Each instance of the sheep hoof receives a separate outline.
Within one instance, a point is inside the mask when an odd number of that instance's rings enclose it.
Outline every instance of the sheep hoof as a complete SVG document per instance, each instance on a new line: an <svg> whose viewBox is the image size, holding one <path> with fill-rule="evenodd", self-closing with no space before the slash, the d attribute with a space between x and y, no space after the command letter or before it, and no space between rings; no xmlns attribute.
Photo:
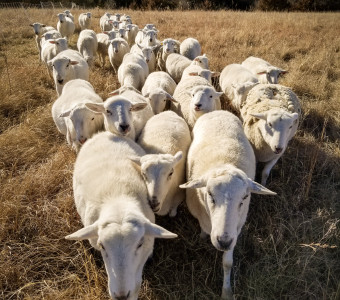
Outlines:
<svg viewBox="0 0 340 300"><path fill-rule="evenodd" d="M226 300L235 300L235 299L232 292L230 288L226 289L223 289L222 292L221 299Z"/></svg>
<svg viewBox="0 0 340 300"><path fill-rule="evenodd" d="M170 210L169 215L171 217L175 217L177 214L177 208L174 208Z"/></svg>

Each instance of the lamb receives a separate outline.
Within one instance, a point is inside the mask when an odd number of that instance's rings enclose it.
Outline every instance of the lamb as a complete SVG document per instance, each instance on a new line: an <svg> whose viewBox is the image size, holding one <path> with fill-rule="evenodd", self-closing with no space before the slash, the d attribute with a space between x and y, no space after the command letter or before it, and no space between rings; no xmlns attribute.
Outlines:
<svg viewBox="0 0 340 300"><path fill-rule="evenodd" d="M142 273L145 262L151 256L155 238L175 238L177 235L155 224L155 217L147 201L147 190L140 174L131 162L130 157L142 156L146 153L134 142L130 139L114 135L108 132L104 132L96 135L81 148L74 167L73 186L76 207L84 227L64 238L71 240L88 240L95 249L101 252L108 276L108 287L110 296L114 299L122 299L137 300L142 280Z"/></svg>
<svg viewBox="0 0 340 300"><path fill-rule="evenodd" d="M104 103L100 96L96 94L91 84L87 81L80 79L75 79L66 83L64 87L61 95L54 103L52 107L52 117L60 133L66 135L67 142L77 153L81 146L95 133L103 128L103 119L102 115L96 114L85 106L85 103Z"/></svg>
<svg viewBox="0 0 340 300"><path fill-rule="evenodd" d="M88 63L89 67L93 67L94 61L96 57L96 53L98 48L98 43L96 34L93 30L87 29L85 29L80 32L79 37L77 43L77 47L79 51L83 56L87 63Z"/></svg>
<svg viewBox="0 0 340 300"><path fill-rule="evenodd" d="M242 62L242 66L250 70L258 79L260 83L267 84L277 84L279 76L287 73L287 71L277 67L273 66L268 62L260 58L251 56Z"/></svg>
<svg viewBox="0 0 340 300"><path fill-rule="evenodd" d="M55 83L58 96L60 96L63 88L64 84L73 79L80 79L89 80L89 68L87 63L78 51L68 49L61 52L55 56L52 60L48 61L48 65L53 67L53 76Z"/></svg>
<svg viewBox="0 0 340 300"><path fill-rule="evenodd" d="M271 169L283 154L287 147L288 142L292 139L296 132L298 127L301 110L298 97L290 88L275 84L259 84L250 90L245 103L241 110L241 115L243 122L245 133L253 147L257 161L266 162L262 173L261 180L261 184L265 185Z"/></svg>
<svg viewBox="0 0 340 300"><path fill-rule="evenodd" d="M152 47L153 46L143 46L139 44L134 44L136 45L133 45L130 51L132 53L137 53L143 55L144 58L148 65L149 69L149 73L154 72L156 69L156 58L154 52L154 50L158 47L157 45Z"/></svg>
<svg viewBox="0 0 340 300"><path fill-rule="evenodd" d="M103 33L98 33L97 36L98 46L97 53L102 65L103 68L105 64L105 59L107 55L108 57L108 48L110 44L110 40L112 40L116 38L116 31L111 31Z"/></svg>
<svg viewBox="0 0 340 300"><path fill-rule="evenodd" d="M255 157L251 146L244 133L240 120L230 112L224 111L215 111L203 115L196 123L192 132L193 140L188 153L187 164L187 174L188 182L179 187L187 189L186 198L186 203L191 214L198 219L201 229L201 238L209 234L213 246L218 250L224 252L222 262L224 273L222 293L222 299L234 299L230 282L230 275L233 262L233 251L239 234L245 222L247 216L251 193L274 195L277 194L253 181L255 174Z"/></svg>
<svg viewBox="0 0 340 300"><path fill-rule="evenodd" d="M63 13L74 22L74 17L70 11L69 10L65 10Z"/></svg>
<svg viewBox="0 0 340 300"><path fill-rule="evenodd" d="M104 117L104 122L105 130L115 134L128 137L135 141L136 133L134 119L132 113L136 112L145 108L147 105L146 101L138 103L133 103L127 98L120 95L108 98L103 104L87 103L85 104L87 108L98 114L102 114Z"/></svg>
<svg viewBox="0 0 340 300"><path fill-rule="evenodd" d="M75 25L73 21L63 13L60 13L56 16L58 16L59 20L57 24L57 29L63 37L65 37L69 40L72 35L73 34L75 29Z"/></svg>
<svg viewBox="0 0 340 300"><path fill-rule="evenodd" d="M191 60L195 59L196 57L201 55L201 46L198 40L197 40L193 38L188 38L184 40L183 41L180 45L180 54L190 59Z"/></svg>
<svg viewBox="0 0 340 300"><path fill-rule="evenodd" d="M147 98L152 109L154 114L157 114L165 110L166 104L166 99L173 102L177 102L172 96L177 86L174 80L170 76L167 72L158 71L160 72L154 72L149 74L142 89L143 96Z"/></svg>
<svg viewBox="0 0 340 300"><path fill-rule="evenodd" d="M67 39L63 38L59 38L57 39L50 39L44 42L42 46L41 57L42 55L42 61L46 64L48 72L52 79L52 68L48 66L48 61L52 60L57 54L67 49L68 49Z"/></svg>
<svg viewBox="0 0 340 300"><path fill-rule="evenodd" d="M191 138L189 129L185 121L175 113L171 111L166 111L152 117L146 124L138 140L138 142L146 152L148 154L134 160L141 172L147 186L149 203L154 212L159 215L164 215L169 214L173 218L177 213L177 207L185 198L185 194L183 190L178 187L185 182L185 167L187 152L191 142Z"/></svg>
<svg viewBox="0 0 340 300"><path fill-rule="evenodd" d="M139 31L139 29L137 25L133 24L127 24L125 27L126 31L125 33L125 37L130 47L131 48L135 42L136 36Z"/></svg>
<svg viewBox="0 0 340 300"><path fill-rule="evenodd" d="M118 69L121 64L123 60L124 55L130 51L130 48L128 44L125 39L121 38L116 38L114 39L109 41L108 55L111 64L114 69L115 73L117 73Z"/></svg>
<svg viewBox="0 0 340 300"><path fill-rule="evenodd" d="M124 56L123 61L118 70L118 80L121 86L127 85L131 85L135 88L140 91L142 88L147 77L149 73L148 66L143 56L139 54L135 53L128 53Z"/></svg>
<svg viewBox="0 0 340 300"><path fill-rule="evenodd" d="M91 12L86 12L88 13L82 13L80 14L78 19L79 25L81 29L82 30L86 29L90 29L91 27L92 16Z"/></svg>
<svg viewBox="0 0 340 300"><path fill-rule="evenodd" d="M181 80L182 74L185 68L187 68L190 64L193 65L198 65L205 69L209 69L209 64L208 59L205 54L203 56L199 56L197 57L192 61L189 59L180 54L175 53L171 53L168 57L166 61L166 70L174 80L177 84Z"/></svg>
<svg viewBox="0 0 340 300"><path fill-rule="evenodd" d="M38 23L34 23L29 25L32 27L33 27L34 32L36 36L35 35L36 45L37 46L39 53L39 61L41 61L41 38L43 34L51 30L55 30L55 28L44 24Z"/></svg>
<svg viewBox="0 0 340 300"><path fill-rule="evenodd" d="M166 61L169 54L174 53L178 53L179 51L180 42L176 40L170 38L166 38L168 39L163 40L162 45L161 47L162 51L158 51L157 56L157 63L159 70L164 71L166 70Z"/></svg>
<svg viewBox="0 0 340 300"><path fill-rule="evenodd" d="M176 88L173 97L179 103L171 103L171 110L175 111L179 115L185 119L189 126L191 131L197 119L206 113L212 111L221 109L221 105L219 97L224 93L216 91L213 86L211 86L207 80L201 77L195 76L191 76L182 81L178 84Z"/></svg>
<svg viewBox="0 0 340 300"><path fill-rule="evenodd" d="M228 98L232 107L238 112L239 112L245 101L248 93L253 87L259 83L257 77L246 68L239 64L230 64L223 69L219 79L219 83L222 90Z"/></svg>

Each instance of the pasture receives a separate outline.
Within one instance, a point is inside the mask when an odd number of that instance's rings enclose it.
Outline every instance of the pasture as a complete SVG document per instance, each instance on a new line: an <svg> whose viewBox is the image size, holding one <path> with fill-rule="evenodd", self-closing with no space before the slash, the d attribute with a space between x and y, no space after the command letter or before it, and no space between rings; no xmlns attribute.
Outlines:
<svg viewBox="0 0 340 300"><path fill-rule="evenodd" d="M273 169L267 183L268 188L277 192L277 196L252 196L248 218L235 248L232 284L236 299L340 299L340 209L339 205L340 171L340 13L279 13L216 11L131 11L126 11L141 28L147 23L154 23L159 30L159 41L169 37L182 41L187 37L194 37L199 40L210 61L211 70L220 71L228 64L241 62L250 55L257 56L289 71L281 80L281 84L290 87L300 97L303 114L298 132L285 153ZM66 241L64 237L82 227L74 205L72 186L72 172L76 155L66 144L65 137L58 133L51 116L51 105L57 97L53 82L48 76L45 66L39 63L31 22L39 22L56 27L58 10L27 10L1 9L0 14L0 224L0 298L8 299L108 299L107 277L100 253L91 248L88 242ZM153 259L145 265L140 299L218 299L221 292L223 273L221 264L222 254L215 249L209 241L200 241L198 222L191 216L183 202L175 218L157 217L157 223L177 234L179 238L171 240L156 240ZM120 85L107 59L104 70L97 61L90 74L90 81L99 95L104 99ZM99 19L105 10L93 9L93 29L99 33ZM70 48L75 49L79 29L70 41ZM81 11L72 11L77 21Z"/></svg>

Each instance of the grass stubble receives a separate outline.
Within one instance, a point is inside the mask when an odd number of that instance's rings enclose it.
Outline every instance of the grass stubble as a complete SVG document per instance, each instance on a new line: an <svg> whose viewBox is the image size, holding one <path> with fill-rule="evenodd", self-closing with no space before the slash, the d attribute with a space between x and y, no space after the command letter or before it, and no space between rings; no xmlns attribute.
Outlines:
<svg viewBox="0 0 340 300"><path fill-rule="evenodd" d="M232 282L236 299L340 299L339 219L340 147L340 17L339 13L292 13L176 11L127 11L138 26L153 22L159 28L159 40L170 37L180 40L190 36L197 38L208 56L212 70L221 71L226 64L241 62L250 55L259 56L289 71L280 83L292 88L301 100L303 111L299 130L282 158L273 169L267 187L278 193L275 197L253 195L247 220L235 249ZM1 9L0 14L0 195L0 298L8 299L108 299L107 278L100 254L92 249L88 242L68 242L63 237L82 227L73 202L72 181L73 166L76 156L66 144L65 138L58 133L50 114L52 102L57 98L53 82L49 79L45 67L39 63L32 28L27 25L34 21L56 26L58 10L21 10ZM199 224L188 212L183 203L176 218L157 218L158 223L180 236L175 240L156 240L153 259L145 265L140 299L219 299L222 282L221 252L216 251L209 241L199 241ZM107 59L104 70L97 64L90 74L90 82L105 100L109 92L120 87ZM105 10L94 9L94 31L99 32L99 19ZM76 47L77 33L70 41L71 49ZM76 21L81 11L73 11Z"/></svg>

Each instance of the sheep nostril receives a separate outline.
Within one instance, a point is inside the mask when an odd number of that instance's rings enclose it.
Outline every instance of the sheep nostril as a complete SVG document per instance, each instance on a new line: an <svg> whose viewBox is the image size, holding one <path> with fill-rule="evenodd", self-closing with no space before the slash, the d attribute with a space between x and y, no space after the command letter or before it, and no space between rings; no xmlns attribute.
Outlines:
<svg viewBox="0 0 340 300"><path fill-rule="evenodd" d="M120 127L124 133L127 132L130 126L128 125L120 125Z"/></svg>
<svg viewBox="0 0 340 300"><path fill-rule="evenodd" d="M275 147L275 152L276 154L280 154L282 152L283 148L277 147Z"/></svg>
<svg viewBox="0 0 340 300"><path fill-rule="evenodd" d="M64 80L62 79L57 81L59 82L57 83L62 84Z"/></svg>
<svg viewBox="0 0 340 300"><path fill-rule="evenodd" d="M224 250L228 250L233 241L233 239L228 239L226 240L222 239L219 235L217 238L217 241L222 249Z"/></svg>

